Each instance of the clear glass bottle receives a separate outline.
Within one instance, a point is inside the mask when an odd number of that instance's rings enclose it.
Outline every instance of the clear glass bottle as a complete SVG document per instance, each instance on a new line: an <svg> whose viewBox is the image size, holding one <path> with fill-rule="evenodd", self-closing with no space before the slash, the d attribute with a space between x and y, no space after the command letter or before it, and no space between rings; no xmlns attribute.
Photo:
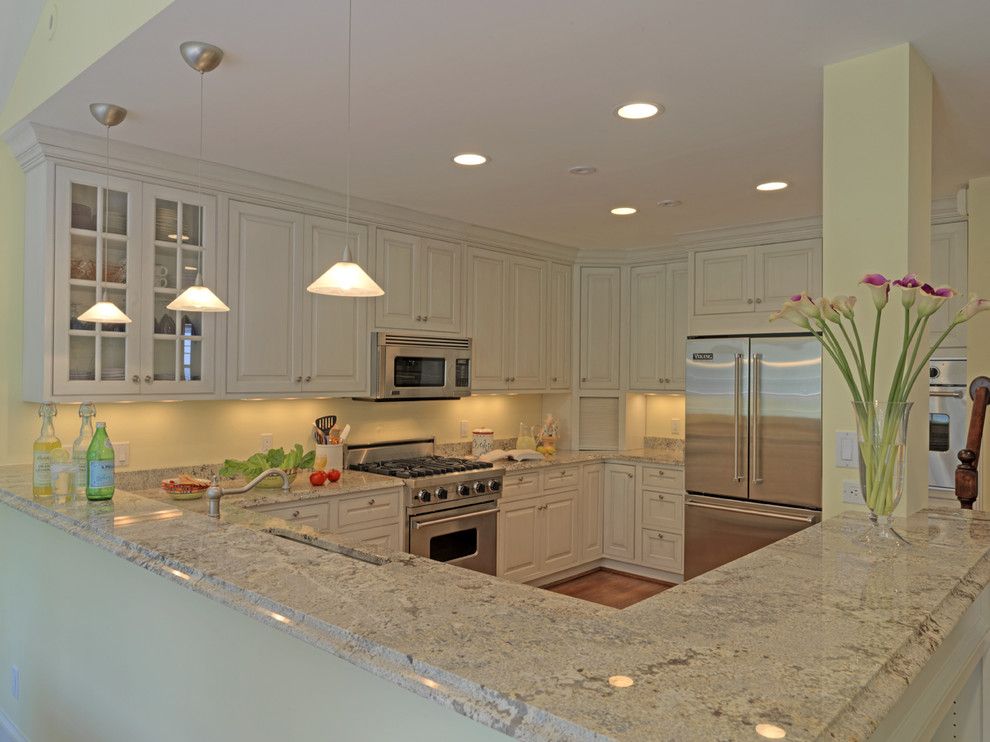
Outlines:
<svg viewBox="0 0 990 742"><path fill-rule="evenodd" d="M94 425L93 421L96 413L95 405L91 402L87 402L80 405L78 414L81 419L81 423L79 435L75 440L72 447L72 462L76 465L75 486L75 496L82 497L86 495L87 475L87 454L89 446L94 436Z"/></svg>
<svg viewBox="0 0 990 742"><path fill-rule="evenodd" d="M87 499L97 501L111 499L114 493L115 460L114 449L107 435L105 422L97 422L94 436L88 448L87 455L87 476L86 495Z"/></svg>
<svg viewBox="0 0 990 742"><path fill-rule="evenodd" d="M40 406L38 414L42 419L41 431L33 446L33 496L52 496L51 475L52 454L54 450L61 448L61 443L55 434L53 421L58 412L55 403L44 403Z"/></svg>

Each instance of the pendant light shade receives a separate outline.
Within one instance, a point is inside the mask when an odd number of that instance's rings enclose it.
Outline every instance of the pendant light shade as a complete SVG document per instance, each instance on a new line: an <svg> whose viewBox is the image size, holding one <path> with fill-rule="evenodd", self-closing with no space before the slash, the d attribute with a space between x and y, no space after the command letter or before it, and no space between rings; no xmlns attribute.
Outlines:
<svg viewBox="0 0 990 742"><path fill-rule="evenodd" d="M199 312L229 312L229 307L220 300L209 288L202 285L201 278L197 273L196 281L166 306L168 310Z"/></svg>
<svg viewBox="0 0 990 742"><path fill-rule="evenodd" d="M99 301L78 317L80 321L93 323L114 324L128 324L133 321L120 309L116 305L109 301L108 302L105 296L103 301Z"/></svg>
<svg viewBox="0 0 990 742"><path fill-rule="evenodd" d="M324 295L347 297L375 297L384 295L383 289L362 269L360 265L352 261L349 247L345 247L342 259L333 265L307 287L307 292Z"/></svg>

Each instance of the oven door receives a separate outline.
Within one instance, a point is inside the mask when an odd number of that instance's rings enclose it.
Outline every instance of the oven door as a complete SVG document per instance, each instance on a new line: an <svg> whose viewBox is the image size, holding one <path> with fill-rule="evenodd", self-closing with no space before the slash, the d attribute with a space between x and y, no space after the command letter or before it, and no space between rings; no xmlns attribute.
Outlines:
<svg viewBox="0 0 990 742"><path fill-rule="evenodd" d="M495 500L457 508L452 508L419 515L412 515L409 519L409 553L492 575L496 574L496 545L498 508Z"/></svg>
<svg viewBox="0 0 990 742"><path fill-rule="evenodd" d="M960 450L966 447L967 415L967 403L965 397L965 389L961 387L930 387L929 433L929 455L930 487L934 489L954 490L955 482L955 470L959 463L957 455Z"/></svg>

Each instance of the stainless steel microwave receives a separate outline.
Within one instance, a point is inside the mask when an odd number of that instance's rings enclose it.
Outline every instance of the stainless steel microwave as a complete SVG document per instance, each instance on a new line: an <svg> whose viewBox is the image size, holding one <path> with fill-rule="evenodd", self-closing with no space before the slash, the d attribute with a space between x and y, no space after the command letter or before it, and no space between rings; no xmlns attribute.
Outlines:
<svg viewBox="0 0 990 742"><path fill-rule="evenodd" d="M448 338L373 332L372 338L370 398L375 401L431 400L460 398L471 394L471 340L467 338Z"/></svg>

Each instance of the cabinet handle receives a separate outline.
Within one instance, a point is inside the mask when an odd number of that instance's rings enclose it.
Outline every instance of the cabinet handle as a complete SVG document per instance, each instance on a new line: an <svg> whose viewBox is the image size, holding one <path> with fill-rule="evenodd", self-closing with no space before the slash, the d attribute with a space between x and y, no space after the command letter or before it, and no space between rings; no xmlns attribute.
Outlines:
<svg viewBox="0 0 990 742"><path fill-rule="evenodd" d="M301 383L302 382L302 378L301 376L297 376L295 379L296 384L297 383Z"/></svg>
<svg viewBox="0 0 990 742"><path fill-rule="evenodd" d="M747 300L747 304L753 304L754 302L755 301L751 298L750 298L748 299Z"/></svg>
<svg viewBox="0 0 990 742"><path fill-rule="evenodd" d="M586 377L582 377L581 380L583 382L587 382L588 380Z"/></svg>
<svg viewBox="0 0 990 742"><path fill-rule="evenodd" d="M299 517L300 513L300 511L298 510L296 510L292 512L291 516L294 518L295 518Z"/></svg>
<svg viewBox="0 0 990 742"><path fill-rule="evenodd" d="M663 534L658 532L655 536L659 539L663 539L664 538Z"/></svg>
<svg viewBox="0 0 990 742"><path fill-rule="evenodd" d="M567 471L566 470L562 470L560 473L561 478L562 477L567 475Z"/></svg>
<svg viewBox="0 0 990 742"><path fill-rule="evenodd" d="M148 384L152 383L152 376L150 375L145 375L144 380L144 382Z"/></svg>
<svg viewBox="0 0 990 742"><path fill-rule="evenodd" d="M762 303L762 298L756 298L755 302L758 304Z"/></svg>
<svg viewBox="0 0 990 742"><path fill-rule="evenodd" d="M132 376L132 382L136 384L140 383L140 377L137 373Z"/></svg>
<svg viewBox="0 0 990 742"><path fill-rule="evenodd" d="M662 494L658 494L657 497L658 501L663 501L664 499L663 495Z"/></svg>
<svg viewBox="0 0 990 742"><path fill-rule="evenodd" d="M372 498L368 500L368 504L369 506L373 506L374 505L376 501L375 498Z"/></svg>
<svg viewBox="0 0 990 742"><path fill-rule="evenodd" d="M312 377L310 376L306 376L305 378L305 382L308 383L310 382Z"/></svg>
<svg viewBox="0 0 990 742"><path fill-rule="evenodd" d="M552 377L552 381L554 382L556 382L558 381L558 377L554 376L556 377Z"/></svg>
<svg viewBox="0 0 990 742"><path fill-rule="evenodd" d="M430 319L429 318L428 316L423 316L422 321L426 322Z"/></svg>
<svg viewBox="0 0 990 742"><path fill-rule="evenodd" d="M634 478L634 474L630 473L627 473L627 477L630 478Z"/></svg>
<svg viewBox="0 0 990 742"><path fill-rule="evenodd" d="M517 381L516 380L516 377L510 377L510 381L513 382Z"/></svg>
<svg viewBox="0 0 990 742"><path fill-rule="evenodd" d="M662 470L658 470L657 474L661 477L665 476L665 472Z"/></svg>
<svg viewBox="0 0 990 742"><path fill-rule="evenodd" d="M670 383L671 381L671 379L669 378L665 378L665 383Z"/></svg>

